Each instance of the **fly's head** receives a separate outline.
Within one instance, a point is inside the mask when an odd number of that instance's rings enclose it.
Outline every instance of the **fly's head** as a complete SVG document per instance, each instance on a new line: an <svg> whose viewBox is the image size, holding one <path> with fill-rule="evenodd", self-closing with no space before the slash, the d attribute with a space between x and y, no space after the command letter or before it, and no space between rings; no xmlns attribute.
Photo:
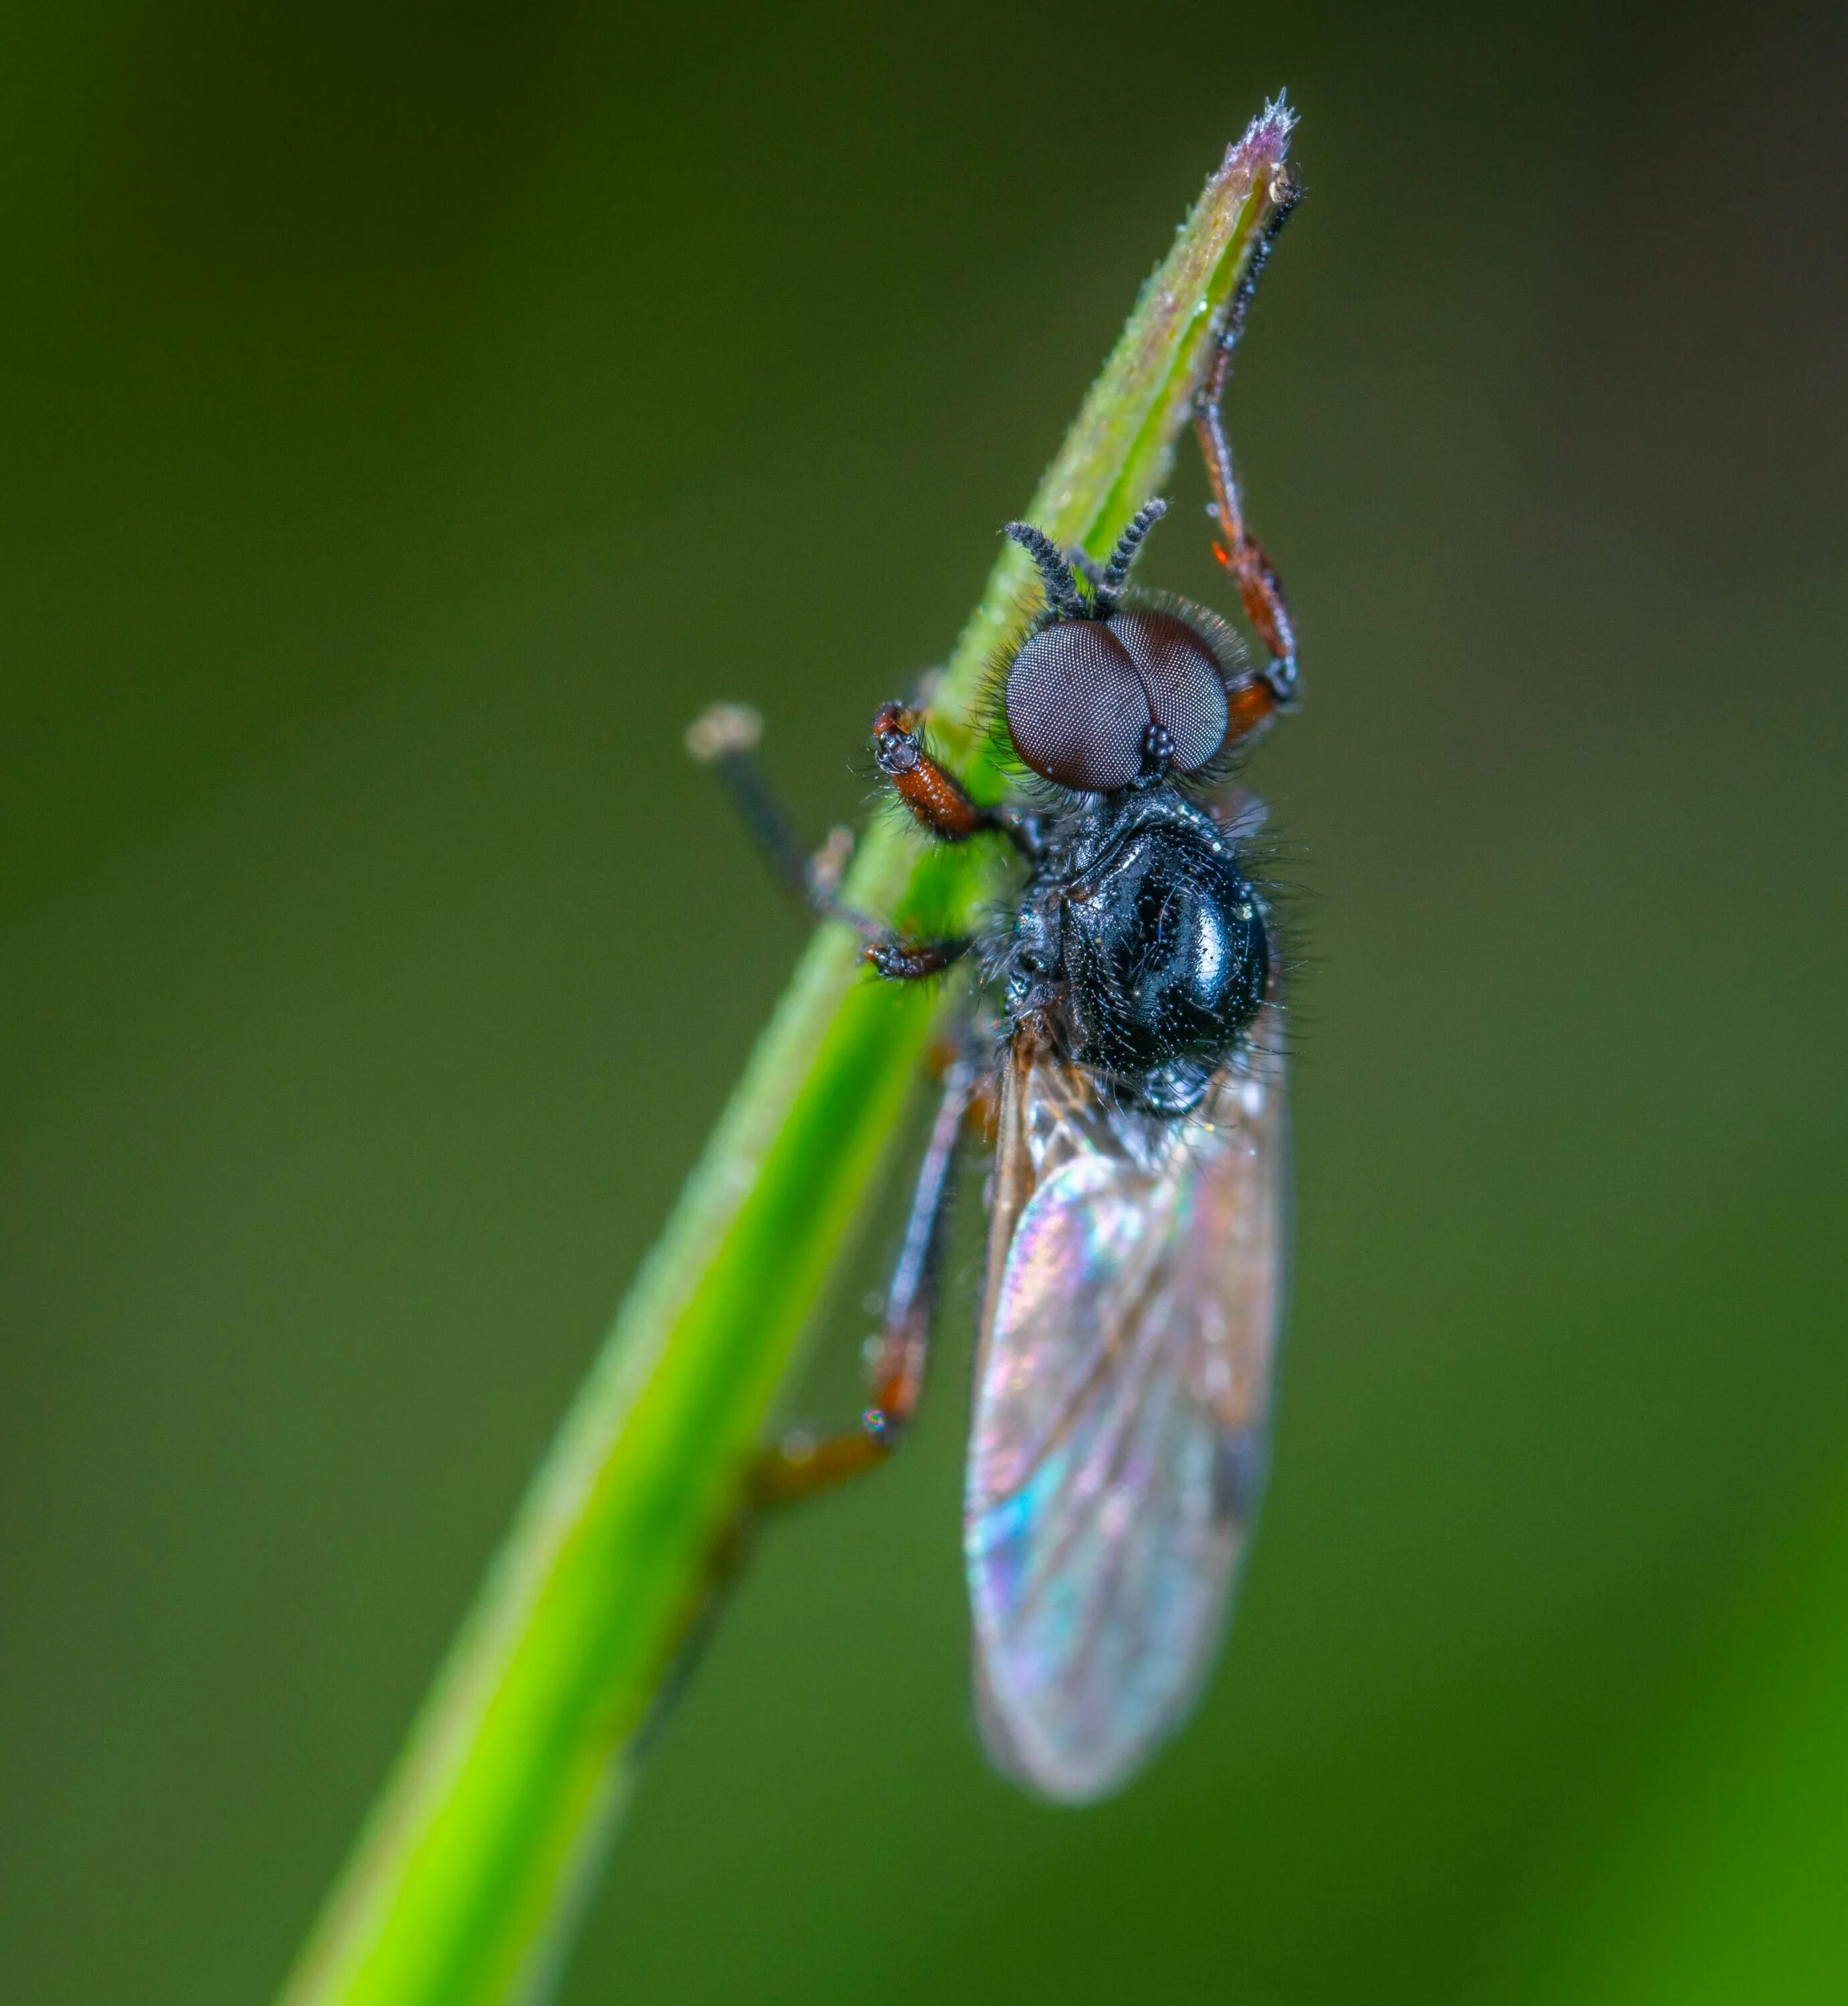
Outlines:
<svg viewBox="0 0 1848 2006"><path fill-rule="evenodd" d="M1233 632L1214 614L1183 600L1127 593L1128 576L1141 544L1167 505L1158 500L1146 505L1128 527L1107 565L1072 565L1044 533L1026 523L1010 523L1004 532L1033 557L1046 591L1046 611L1008 663L1005 711L1014 751L1031 770L1061 788L1095 795L1152 787L1207 766L1225 746L1230 718L1227 687L1242 666L1242 655Z"/></svg>

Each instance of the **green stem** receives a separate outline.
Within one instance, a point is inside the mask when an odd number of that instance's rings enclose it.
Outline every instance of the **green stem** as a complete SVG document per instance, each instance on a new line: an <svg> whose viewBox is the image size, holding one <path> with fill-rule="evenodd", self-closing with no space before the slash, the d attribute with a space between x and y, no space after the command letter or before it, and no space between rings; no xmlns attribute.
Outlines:
<svg viewBox="0 0 1848 2006"><path fill-rule="evenodd" d="M942 999L864 979L854 937L833 924L819 929L544 1465L283 1997L286 2006L481 2006L539 1992L561 1951L568 1917L628 1779L628 1752L709 1581L713 1548L737 1508L741 1483L780 1381L894 1146ZM1149 283L1027 514L1058 541L1102 553L1164 477L1223 308L1272 202L1291 119L1270 107L1225 157ZM982 600L961 637L932 710L933 733L984 795L998 792L980 715L986 670L1014 629L1032 581L1025 557L1005 544ZM876 826L863 843L847 889L856 905L896 914L973 903L992 888L992 845L927 848L902 829Z"/></svg>

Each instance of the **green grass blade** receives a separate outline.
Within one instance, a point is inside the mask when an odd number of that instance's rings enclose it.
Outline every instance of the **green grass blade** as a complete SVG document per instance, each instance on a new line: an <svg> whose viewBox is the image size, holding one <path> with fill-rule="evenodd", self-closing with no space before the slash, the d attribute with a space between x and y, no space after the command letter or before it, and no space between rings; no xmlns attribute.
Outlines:
<svg viewBox="0 0 1848 2006"><path fill-rule="evenodd" d="M574 1904L628 1781L627 1753L704 1591L713 1546L736 1508L741 1482L776 1391L898 1136L942 998L864 979L853 937L835 924L820 928L544 1462L283 1997L284 2006L484 2006L543 1990ZM1104 552L1140 503L1160 487L1220 316L1276 198L1291 115L1269 107L1215 173L1154 276L1026 513L1057 540ZM987 794L999 784L984 757L980 713L985 670L1016 625L1032 581L1026 558L1005 544L981 602L961 637L931 713L933 732ZM847 890L854 903L888 913L968 905L987 889L993 846L927 849L901 829L876 826L863 843Z"/></svg>

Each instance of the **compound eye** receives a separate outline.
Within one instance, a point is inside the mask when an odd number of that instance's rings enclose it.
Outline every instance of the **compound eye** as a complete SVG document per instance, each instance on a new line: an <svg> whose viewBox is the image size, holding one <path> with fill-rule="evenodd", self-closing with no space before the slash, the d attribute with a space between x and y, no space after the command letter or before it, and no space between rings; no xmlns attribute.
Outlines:
<svg viewBox="0 0 1848 2006"><path fill-rule="evenodd" d="M1229 710L1224 680L1213 656L1203 641L1185 621L1167 612L1144 608L1118 613L1110 618L1107 626L1131 660L1146 692L1147 709L1174 743L1173 766L1180 772L1192 772L1206 763L1221 749L1228 729Z"/></svg>
<svg viewBox="0 0 1848 2006"><path fill-rule="evenodd" d="M1082 791L1111 792L1131 785L1140 775L1151 713L1150 700L1124 646L1103 622L1073 620L1046 627L1023 645L1010 669L1005 702L1007 720L1016 750L1030 768L1058 785ZM1225 702L1221 692L1222 737Z"/></svg>

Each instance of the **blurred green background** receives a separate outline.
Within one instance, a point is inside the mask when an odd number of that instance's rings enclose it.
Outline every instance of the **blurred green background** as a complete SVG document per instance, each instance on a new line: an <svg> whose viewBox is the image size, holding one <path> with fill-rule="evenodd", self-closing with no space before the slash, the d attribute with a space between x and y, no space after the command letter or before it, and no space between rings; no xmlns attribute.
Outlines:
<svg viewBox="0 0 1848 2006"><path fill-rule="evenodd" d="M1848 1344L1843 1343L1846 35L1838 11L1509 6L748 10L219 1L18 12L0 65L0 1997L54 2002L262 2001L282 1976L612 1307L663 1217L802 937L678 734L718 695L757 702L773 767L813 828L858 813L864 720L942 653L1126 309L1224 141L1288 86L1309 197L1272 272L1230 417L1305 635L1309 701L1262 751L1255 780L1310 886L1300 991L1299 1269L1276 1480L1220 1675L1196 1722L1128 1795L1078 1814L1024 1801L983 1768L970 1724L958 1549L966 1311L914 1449L766 1541L684 1705L597 1891L564 1992L609 2000L1677 2001L1848 1997ZM889 1237L870 1242L792 1405L827 1413L853 1399L854 1297L877 1283ZM1216 592L1191 508L1155 542L1151 577Z"/></svg>

